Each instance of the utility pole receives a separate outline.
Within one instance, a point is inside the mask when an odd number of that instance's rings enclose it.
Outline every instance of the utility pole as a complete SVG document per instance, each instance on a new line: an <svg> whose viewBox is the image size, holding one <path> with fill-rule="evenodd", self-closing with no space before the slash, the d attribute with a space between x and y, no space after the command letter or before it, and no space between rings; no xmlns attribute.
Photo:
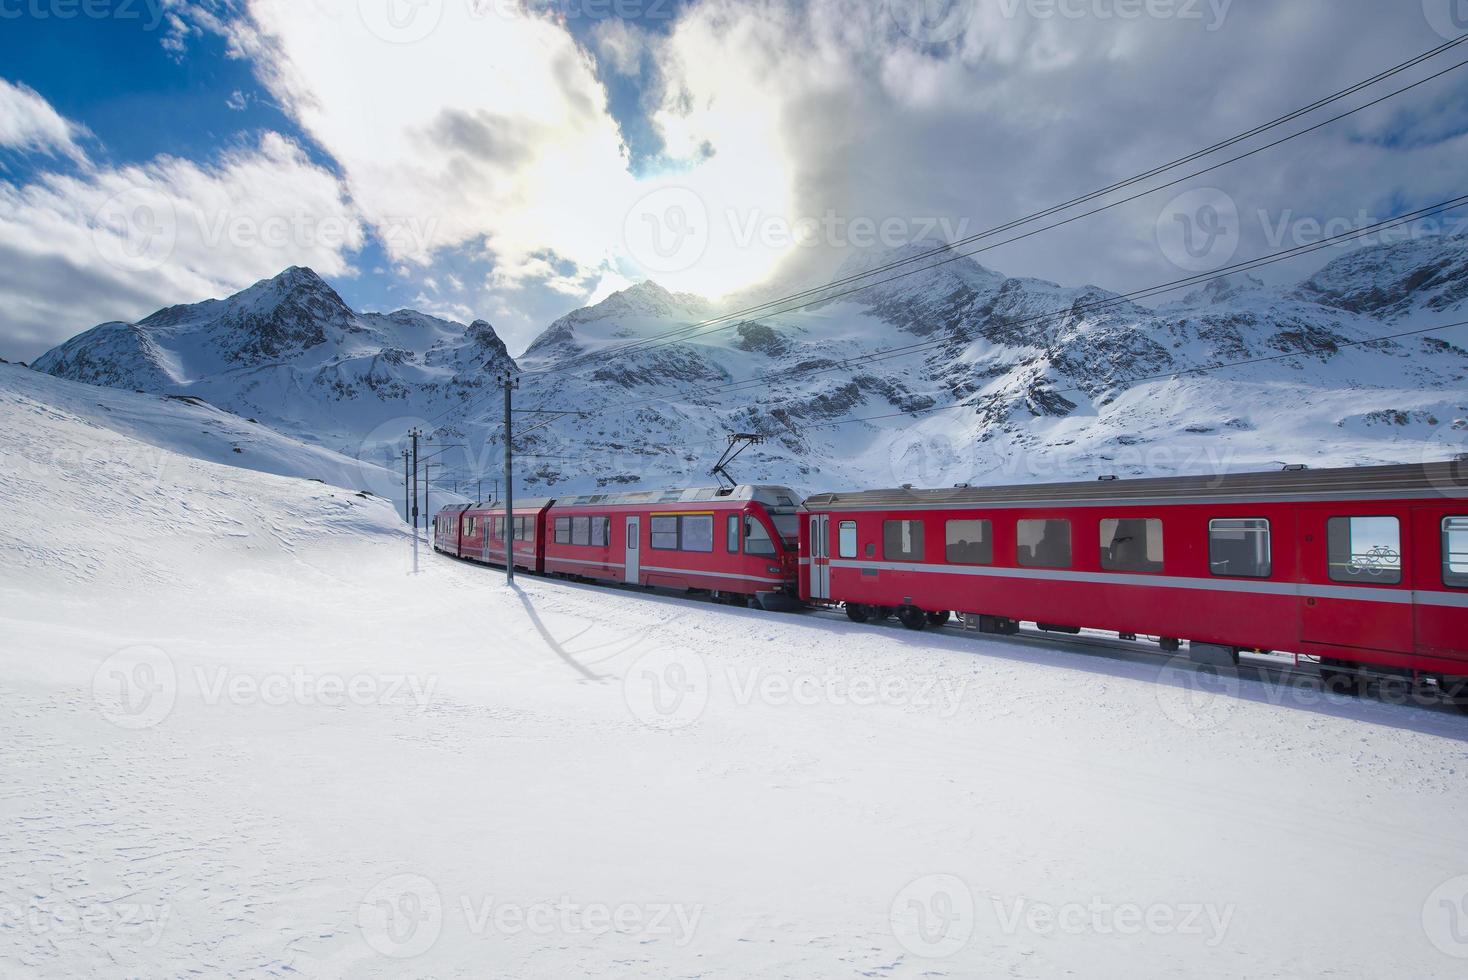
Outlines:
<svg viewBox="0 0 1468 980"><path fill-rule="evenodd" d="M442 468L443 464L427 461L423 462L423 476L424 482L423 491L425 519L424 518L425 530L429 527L432 520L432 515L430 499L431 495L431 483L430 472L432 467L436 465Z"/></svg>
<svg viewBox="0 0 1468 980"><path fill-rule="evenodd" d="M418 506L418 443L421 433L416 427L410 431L412 444L412 522L416 535L418 528L419 511Z"/></svg>
<svg viewBox="0 0 1468 980"><path fill-rule="evenodd" d="M409 469L410 461L410 452L405 448L402 452L404 468L405 522L412 524Z"/></svg>
<svg viewBox="0 0 1468 980"><path fill-rule="evenodd" d="M506 562L507 584L514 585L514 532L512 454L512 390L518 386L518 382L510 372L506 372L503 380L504 388L504 444L505 514Z"/></svg>

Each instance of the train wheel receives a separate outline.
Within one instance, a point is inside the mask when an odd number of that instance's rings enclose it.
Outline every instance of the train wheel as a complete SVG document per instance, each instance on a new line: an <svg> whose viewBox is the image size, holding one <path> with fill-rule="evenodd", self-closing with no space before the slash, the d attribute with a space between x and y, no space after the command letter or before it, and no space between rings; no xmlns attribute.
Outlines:
<svg viewBox="0 0 1468 980"><path fill-rule="evenodd" d="M901 606L896 611L896 616L903 626L911 630L922 630L929 624L928 613L914 606Z"/></svg>
<svg viewBox="0 0 1468 980"><path fill-rule="evenodd" d="M926 613L927 623L932 626L939 627L947 623L950 618L950 612L946 610L934 611Z"/></svg>
<svg viewBox="0 0 1468 980"><path fill-rule="evenodd" d="M871 618L872 612L871 608L865 605L852 603L846 603L844 608L847 616L852 621L858 623L867 623Z"/></svg>

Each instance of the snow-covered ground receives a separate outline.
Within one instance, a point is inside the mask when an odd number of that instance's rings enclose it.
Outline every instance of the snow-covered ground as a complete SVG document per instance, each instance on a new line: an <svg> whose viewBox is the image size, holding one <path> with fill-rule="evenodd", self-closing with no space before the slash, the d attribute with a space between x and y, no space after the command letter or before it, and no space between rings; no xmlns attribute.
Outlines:
<svg viewBox="0 0 1468 980"><path fill-rule="evenodd" d="M103 408L4 386L0 404L0 976L539 976L1461 976L1468 965L1468 718L1447 710L1339 697L1266 669L1215 680L1139 646L857 627L831 615L777 615L521 577L513 590L495 573L434 556L402 529L391 503L327 485L189 458L92 420Z"/></svg>

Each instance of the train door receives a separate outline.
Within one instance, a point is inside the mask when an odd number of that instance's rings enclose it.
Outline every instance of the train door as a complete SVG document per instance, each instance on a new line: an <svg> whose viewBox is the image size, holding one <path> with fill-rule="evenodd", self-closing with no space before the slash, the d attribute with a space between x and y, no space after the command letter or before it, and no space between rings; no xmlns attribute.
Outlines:
<svg viewBox="0 0 1468 980"><path fill-rule="evenodd" d="M1414 605L1414 627L1417 653L1461 657L1465 635L1464 624L1468 622L1468 592L1454 591L1468 589L1468 500L1454 513L1438 508L1417 508L1412 511L1412 540L1416 547L1418 583L1423 586ZM1423 601L1423 598L1448 601L1439 602ZM1454 599L1460 600L1460 605L1449 604Z"/></svg>
<svg viewBox="0 0 1468 980"><path fill-rule="evenodd" d="M829 515L811 515L809 528L810 536L810 589L812 599L830 599Z"/></svg>
<svg viewBox="0 0 1468 980"><path fill-rule="evenodd" d="M625 581L630 584L638 584L640 575L640 516L627 516L625 527L626 534L625 557Z"/></svg>
<svg viewBox="0 0 1468 980"><path fill-rule="evenodd" d="M1305 642L1340 647L1410 653L1414 643L1411 562L1411 528L1399 516L1361 507L1356 513L1314 514L1302 520L1308 542L1300 549L1305 581L1313 577L1318 584L1305 585L1301 636Z"/></svg>

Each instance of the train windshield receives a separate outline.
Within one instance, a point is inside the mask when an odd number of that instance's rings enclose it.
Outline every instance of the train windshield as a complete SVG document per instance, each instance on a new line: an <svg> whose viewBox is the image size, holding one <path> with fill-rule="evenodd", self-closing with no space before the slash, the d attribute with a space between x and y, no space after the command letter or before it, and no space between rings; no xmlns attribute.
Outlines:
<svg viewBox="0 0 1468 980"><path fill-rule="evenodd" d="M799 515L793 511L785 511L767 510L773 524L782 541L785 550L793 552L797 547L799 528Z"/></svg>

